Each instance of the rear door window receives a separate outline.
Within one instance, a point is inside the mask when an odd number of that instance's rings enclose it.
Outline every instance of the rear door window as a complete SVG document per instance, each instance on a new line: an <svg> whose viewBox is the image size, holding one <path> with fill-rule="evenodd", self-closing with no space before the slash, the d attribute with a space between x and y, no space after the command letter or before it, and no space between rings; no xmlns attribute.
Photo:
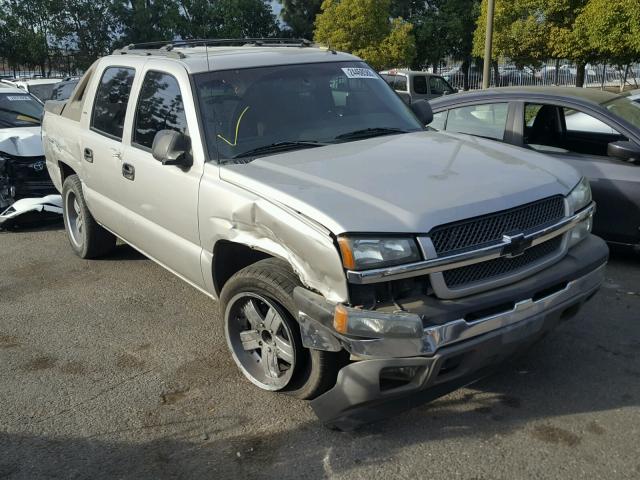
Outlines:
<svg viewBox="0 0 640 480"><path fill-rule="evenodd" d="M416 94L426 94L428 93L427 84L427 80L425 76L423 75L413 76L413 89Z"/></svg>
<svg viewBox="0 0 640 480"><path fill-rule="evenodd" d="M462 107L449 110L446 126L446 131L449 131L474 135L499 140L503 140L505 133L508 109L508 103L493 103L489 104L475 105Z"/></svg>
<svg viewBox="0 0 640 480"><path fill-rule="evenodd" d="M148 71L145 77L140 91L134 125L132 143L150 149L157 132L165 129L178 131L187 134L187 124L184 109L183 101L177 80L169 74L153 71Z"/></svg>
<svg viewBox="0 0 640 480"><path fill-rule="evenodd" d="M109 67L104 71L97 90L93 110L91 124L92 129L98 132L118 140L122 139L124 125L129 97L135 74L135 69L126 67Z"/></svg>
<svg viewBox="0 0 640 480"><path fill-rule="evenodd" d="M403 75L396 75L395 78L394 89L398 91L406 92L407 90L407 79L408 78Z"/></svg>

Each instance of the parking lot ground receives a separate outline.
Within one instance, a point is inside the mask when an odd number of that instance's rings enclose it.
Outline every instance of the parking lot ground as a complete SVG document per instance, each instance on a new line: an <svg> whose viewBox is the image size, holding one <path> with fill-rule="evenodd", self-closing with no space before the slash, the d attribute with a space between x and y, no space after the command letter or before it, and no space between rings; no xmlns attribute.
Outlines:
<svg viewBox="0 0 640 480"><path fill-rule="evenodd" d="M105 260L85 261L74 256L61 229L0 234L0 479L66 478L188 479L275 478L540 479L638 479L640 474L640 263L634 256L612 258L604 287L577 317L562 326L518 360L508 363L500 373L420 408L352 433L332 432L319 424L307 403L257 390L239 373L228 354L215 302L124 245Z"/></svg>

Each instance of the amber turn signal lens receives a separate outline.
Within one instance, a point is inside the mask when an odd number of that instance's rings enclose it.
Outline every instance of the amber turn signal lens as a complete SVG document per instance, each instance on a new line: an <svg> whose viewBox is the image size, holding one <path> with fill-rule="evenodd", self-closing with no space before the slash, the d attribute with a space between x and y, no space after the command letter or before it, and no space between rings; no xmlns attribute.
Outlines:
<svg viewBox="0 0 640 480"><path fill-rule="evenodd" d="M351 249L350 244L348 239L344 237L338 237L338 243L340 250L344 267L348 269L355 269L355 260Z"/></svg>
<svg viewBox="0 0 640 480"><path fill-rule="evenodd" d="M340 333L345 334L347 333L348 325L348 315L347 311L345 307L341 305L337 305L335 309L333 324L335 330Z"/></svg>

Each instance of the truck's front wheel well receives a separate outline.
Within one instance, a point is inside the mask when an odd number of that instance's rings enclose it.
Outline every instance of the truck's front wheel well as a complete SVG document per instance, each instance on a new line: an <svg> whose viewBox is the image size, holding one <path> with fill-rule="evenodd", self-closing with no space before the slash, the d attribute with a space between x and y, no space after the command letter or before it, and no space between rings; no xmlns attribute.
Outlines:
<svg viewBox="0 0 640 480"><path fill-rule="evenodd" d="M59 162L60 173L61 177L61 184L64 184L65 179L70 176L76 174L76 173L71 167L66 164L62 162Z"/></svg>
<svg viewBox="0 0 640 480"><path fill-rule="evenodd" d="M219 295L228 279L237 272L242 269L261 260L272 257L271 255L242 244L226 241L218 241L214 248L213 257L213 281L216 293Z"/></svg>

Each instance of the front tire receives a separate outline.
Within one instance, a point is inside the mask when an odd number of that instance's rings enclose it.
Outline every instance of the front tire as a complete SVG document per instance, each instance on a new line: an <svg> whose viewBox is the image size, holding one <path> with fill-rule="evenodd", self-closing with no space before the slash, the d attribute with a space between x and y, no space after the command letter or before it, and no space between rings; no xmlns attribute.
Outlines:
<svg viewBox="0 0 640 480"><path fill-rule="evenodd" d="M114 249L116 242L116 237L98 224L91 214L84 199L81 181L77 175L71 175L65 179L62 190L63 208L63 216L66 233L73 251L81 258L88 259L105 255Z"/></svg>
<svg viewBox="0 0 640 480"><path fill-rule="evenodd" d="M278 259L270 258L258 262L239 271L226 282L220 297L220 309L224 322L225 336L235 362L246 377L259 388L271 391L281 391L300 399L311 399L323 393L335 384L338 371L346 361L345 352L336 353L304 348L295 316L296 308L293 299L293 289L302 284L286 262Z"/></svg>

